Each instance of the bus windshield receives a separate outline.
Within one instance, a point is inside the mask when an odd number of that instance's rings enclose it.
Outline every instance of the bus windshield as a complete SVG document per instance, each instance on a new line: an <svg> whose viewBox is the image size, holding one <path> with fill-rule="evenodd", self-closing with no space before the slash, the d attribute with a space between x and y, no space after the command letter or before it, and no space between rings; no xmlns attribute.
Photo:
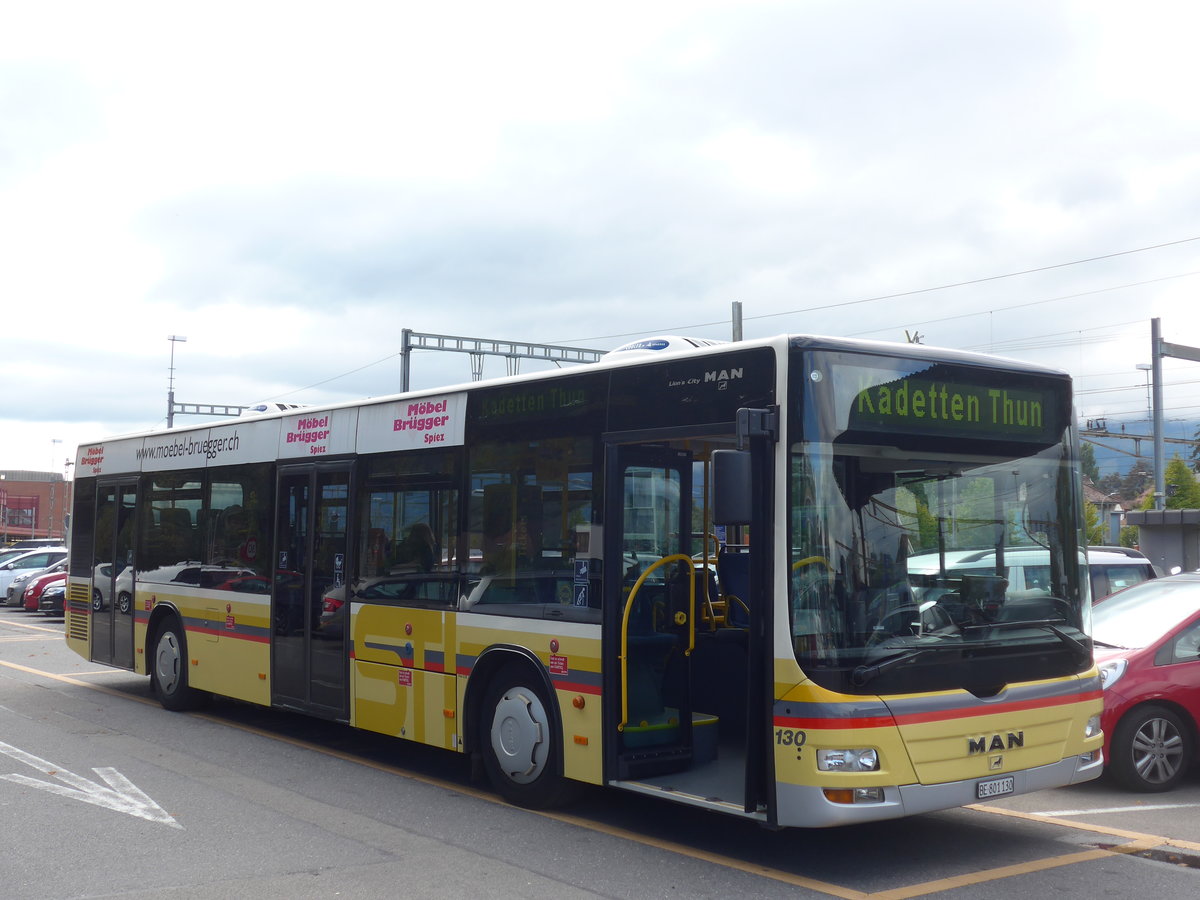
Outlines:
<svg viewBox="0 0 1200 900"><path fill-rule="evenodd" d="M797 359L790 423L790 619L792 644L799 664L819 685L853 694L966 688L982 696L995 693L1011 680L1056 677L1085 670L1091 662L1086 632L1088 604L1082 541L1074 526L1079 495L1071 448L1069 382L1037 373L847 353L812 352Z"/></svg>

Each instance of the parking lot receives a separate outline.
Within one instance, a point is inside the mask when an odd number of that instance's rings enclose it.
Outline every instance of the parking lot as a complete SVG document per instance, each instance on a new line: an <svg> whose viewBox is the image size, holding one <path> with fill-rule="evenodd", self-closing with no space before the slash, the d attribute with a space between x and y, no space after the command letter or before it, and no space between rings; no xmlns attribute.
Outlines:
<svg viewBox="0 0 1200 900"><path fill-rule="evenodd" d="M373 895L403 891L408 896L637 897L676 896L997 897L1066 895L1188 897L1200 890L1200 776L1193 772L1178 790L1164 795L1133 794L1099 782L893 822L830 830L771 832L744 822L598 788L569 809L535 814L500 803L460 757L277 711L222 701L200 713L168 714L149 696L145 678L88 664L63 647L60 621L9 610L0 615L0 753L1 837L23 854L6 856L6 895L19 897L154 896L216 897L251 891L262 897ZM105 807L106 789L126 799ZM64 847L70 849L71 866L62 866Z"/></svg>

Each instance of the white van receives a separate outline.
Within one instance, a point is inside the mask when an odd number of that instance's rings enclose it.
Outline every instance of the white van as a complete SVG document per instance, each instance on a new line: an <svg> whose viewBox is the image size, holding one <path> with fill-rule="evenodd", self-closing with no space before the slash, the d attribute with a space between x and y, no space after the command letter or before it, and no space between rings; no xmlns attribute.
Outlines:
<svg viewBox="0 0 1200 900"><path fill-rule="evenodd" d="M995 549L948 551L945 555L945 576L953 577L965 575L995 575L1007 580L1007 593L1021 595L1033 591L1050 592L1049 552L1039 547L1009 547L1004 550L1002 571L997 571ZM1124 588L1158 576L1153 564L1141 553L1133 549L1120 547L1090 547L1087 551L1087 565L1093 601ZM932 576L940 574L939 554L927 553L908 558L909 575Z"/></svg>

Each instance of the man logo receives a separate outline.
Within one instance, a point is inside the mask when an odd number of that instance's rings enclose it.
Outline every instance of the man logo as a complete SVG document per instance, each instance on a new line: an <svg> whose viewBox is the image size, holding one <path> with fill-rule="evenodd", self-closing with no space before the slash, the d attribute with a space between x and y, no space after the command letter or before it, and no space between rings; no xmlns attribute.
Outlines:
<svg viewBox="0 0 1200 900"><path fill-rule="evenodd" d="M968 738L968 755L974 755L984 753L1021 748L1024 744L1024 735L1023 730L1015 733L1010 732L1005 735L995 734L990 737L984 736L977 738Z"/></svg>
<svg viewBox="0 0 1200 900"><path fill-rule="evenodd" d="M704 375L704 383L716 382L721 383L721 390L730 381L735 380L739 380L743 378L743 368L735 368L706 371Z"/></svg>

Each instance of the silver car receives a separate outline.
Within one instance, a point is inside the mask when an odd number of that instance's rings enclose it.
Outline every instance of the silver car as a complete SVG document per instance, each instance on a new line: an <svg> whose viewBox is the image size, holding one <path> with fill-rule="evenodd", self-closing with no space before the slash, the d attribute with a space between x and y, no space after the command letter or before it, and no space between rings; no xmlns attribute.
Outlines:
<svg viewBox="0 0 1200 900"><path fill-rule="evenodd" d="M7 606L16 606L16 601L8 589L13 580L19 576L38 572L66 559L68 551L63 547L31 550L10 559L0 565L0 591L3 591Z"/></svg>

